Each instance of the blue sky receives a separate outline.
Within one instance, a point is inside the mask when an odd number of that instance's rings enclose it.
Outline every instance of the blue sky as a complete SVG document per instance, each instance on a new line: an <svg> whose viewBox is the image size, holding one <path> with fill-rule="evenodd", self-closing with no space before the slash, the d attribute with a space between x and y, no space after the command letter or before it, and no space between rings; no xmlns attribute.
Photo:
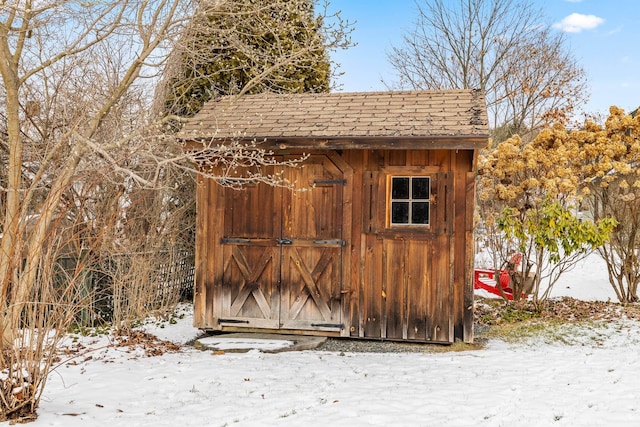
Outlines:
<svg viewBox="0 0 640 427"><path fill-rule="evenodd" d="M533 0L534 4L543 10L548 22L556 25L558 31L565 31L568 45L578 62L586 70L590 91L590 100L584 108L584 112L606 114L610 105L617 105L629 112L640 105L640 0ZM334 54L334 60L341 64L340 70L345 74L337 80L343 91L360 91L387 90L382 81L394 82L394 69L388 64L387 54L392 46L401 46L402 35L412 29L415 20L416 6L414 0L330 0L332 10L341 10L342 17L356 23L352 39L358 46Z"/></svg>

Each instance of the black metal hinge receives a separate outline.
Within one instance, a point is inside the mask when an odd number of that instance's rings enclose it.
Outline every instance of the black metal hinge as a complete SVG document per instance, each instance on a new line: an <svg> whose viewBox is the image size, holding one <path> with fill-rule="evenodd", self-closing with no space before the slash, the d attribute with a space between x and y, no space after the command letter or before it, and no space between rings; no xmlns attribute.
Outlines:
<svg viewBox="0 0 640 427"><path fill-rule="evenodd" d="M337 179L335 180L315 180L313 181L314 185L336 185L334 184L346 185L347 181L343 179Z"/></svg>
<svg viewBox="0 0 640 427"><path fill-rule="evenodd" d="M218 324L224 323L243 324L247 324L251 323L247 320L233 319L223 319L219 318L218 320Z"/></svg>
<svg viewBox="0 0 640 427"><path fill-rule="evenodd" d="M251 241L251 239L243 238L222 238L221 241L222 244L235 243L250 243Z"/></svg>
<svg viewBox="0 0 640 427"><path fill-rule="evenodd" d="M346 244L347 243L343 240L337 239L320 239L316 240L313 240L313 244L324 245L334 245L345 246Z"/></svg>
<svg viewBox="0 0 640 427"><path fill-rule="evenodd" d="M343 328L343 324L339 324L323 323L312 323L311 326L313 327L332 328L336 328L341 329Z"/></svg>

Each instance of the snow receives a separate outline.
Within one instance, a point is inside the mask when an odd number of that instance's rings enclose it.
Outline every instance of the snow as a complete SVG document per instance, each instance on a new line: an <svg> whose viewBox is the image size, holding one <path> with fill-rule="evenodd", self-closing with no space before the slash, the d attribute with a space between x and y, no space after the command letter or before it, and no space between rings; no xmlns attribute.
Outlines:
<svg viewBox="0 0 640 427"><path fill-rule="evenodd" d="M245 338L231 339L223 337L207 337L198 340L203 346L220 350L229 350L233 349L237 350L258 349L262 351L272 351L284 349L293 345L293 341L278 339L249 339Z"/></svg>
<svg viewBox="0 0 640 427"><path fill-rule="evenodd" d="M604 260L599 256L595 254L591 254L583 260L578 263L574 270L566 273L560 277L559 281L552 290L551 297L556 297L567 296L586 301L618 301L613 289L608 280L607 266Z"/></svg>
<svg viewBox="0 0 640 427"><path fill-rule="evenodd" d="M166 352L162 356L146 357L143 352L107 346L108 337L81 337L79 342L95 351L80 355L70 363L64 363L49 377L34 426L303 426L618 426L640 426L640 390L637 380L640 376L640 322L622 321L584 326L563 325L557 332L564 340L540 336L523 343L510 343L491 339L484 349L441 353L344 353L313 350L269 354L254 350L244 353L202 351L188 345L179 352ZM589 259L557 284L554 294L593 299L614 299L613 291L607 291L606 270L594 259ZM175 323L149 324L144 328L163 339L185 344L200 333L190 326L191 318L189 307L185 305L186 315Z"/></svg>

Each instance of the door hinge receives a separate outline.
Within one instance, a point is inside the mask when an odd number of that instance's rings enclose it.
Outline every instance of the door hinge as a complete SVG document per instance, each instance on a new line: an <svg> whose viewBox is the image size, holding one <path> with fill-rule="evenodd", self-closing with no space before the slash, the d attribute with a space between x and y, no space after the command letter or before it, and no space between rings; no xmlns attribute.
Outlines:
<svg viewBox="0 0 640 427"><path fill-rule="evenodd" d="M343 240L337 239L320 239L316 240L313 240L313 244L322 245L334 245L345 246L346 244L347 243Z"/></svg>
<svg viewBox="0 0 640 427"><path fill-rule="evenodd" d="M330 328L334 328L343 329L343 324L322 323L312 323L311 326L314 327Z"/></svg>
<svg viewBox="0 0 640 427"><path fill-rule="evenodd" d="M247 320L233 319L223 319L219 318L218 320L218 324L224 323L243 324L247 324L251 323Z"/></svg>
<svg viewBox="0 0 640 427"><path fill-rule="evenodd" d="M343 179L327 180L317 180L317 179L313 181L314 186L315 185L336 185L334 184L346 185L347 181Z"/></svg>
<svg viewBox="0 0 640 427"><path fill-rule="evenodd" d="M245 238L222 238L221 241L222 244L235 243L251 243L251 239Z"/></svg>

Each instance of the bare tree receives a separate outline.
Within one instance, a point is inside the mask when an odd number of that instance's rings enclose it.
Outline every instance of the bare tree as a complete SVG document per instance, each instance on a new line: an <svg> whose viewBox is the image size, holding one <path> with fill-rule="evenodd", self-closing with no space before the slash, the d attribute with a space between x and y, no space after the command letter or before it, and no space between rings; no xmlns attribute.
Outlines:
<svg viewBox="0 0 640 427"><path fill-rule="evenodd" d="M0 275L0 329L3 335L0 368L0 420L32 417L43 389L59 335L48 334L51 329L63 333L86 302L86 275L99 267L100 253L143 248L156 253L158 240L172 245L171 232L180 226L177 182L188 180L195 167L188 160L224 158L232 165L269 162L268 153L255 148L211 144L198 153L184 153L173 137L163 132L169 118L152 114L153 89L167 63L168 54L198 10L196 2L181 0L120 0L116 1L34 0L7 0L0 3L0 163L1 206ZM144 197L144 191L134 194L133 189L164 192L152 210L135 211L137 197ZM322 34L327 46L341 46L342 24L338 19L335 29ZM262 79L304 55L274 57L273 66L260 75ZM135 280L152 282L149 267L129 276ZM273 5L286 4L286 0L272 0ZM61 259L72 259L72 263L61 265Z"/></svg>
<svg viewBox="0 0 640 427"><path fill-rule="evenodd" d="M565 118L579 104L586 99L585 74L567 49L563 35L554 32L544 23L542 14L529 0L458 0L453 2L441 0L425 0L417 2L418 17L414 29L404 36L403 45L392 49L388 56L399 77L398 86L416 89L440 89L471 88L484 90L490 117L493 122L493 129L505 134L501 139L536 128L545 120Z"/></svg>
<svg viewBox="0 0 640 427"><path fill-rule="evenodd" d="M638 289L640 282L640 205L637 186L625 186L626 183L637 181L635 173L618 175L606 188L598 187L599 182L591 182L589 187L594 188L586 199L596 219L606 215L610 215L616 218L619 222L608 244L598 249L598 253L606 262L609 281L619 301L624 304L629 303L635 303L639 302Z"/></svg>

